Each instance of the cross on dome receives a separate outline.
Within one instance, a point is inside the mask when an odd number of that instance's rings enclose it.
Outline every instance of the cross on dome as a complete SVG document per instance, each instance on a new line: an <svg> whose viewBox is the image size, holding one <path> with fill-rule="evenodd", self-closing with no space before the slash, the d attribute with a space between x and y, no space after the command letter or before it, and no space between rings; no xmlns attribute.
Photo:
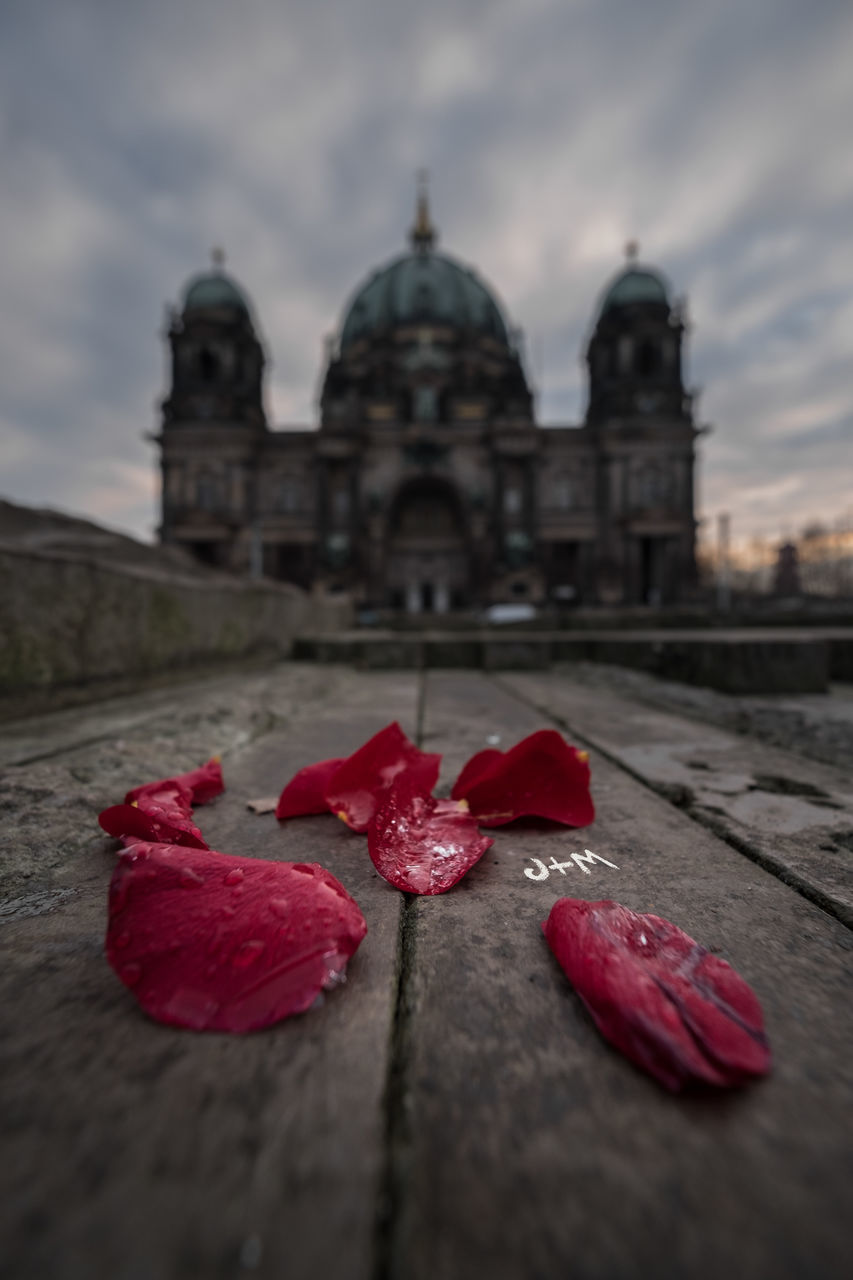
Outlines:
<svg viewBox="0 0 853 1280"><path fill-rule="evenodd" d="M414 250L421 252L428 252L432 247L435 241L437 233L430 216L428 198L428 170L420 169L417 175L418 188L415 221L410 233L410 241Z"/></svg>

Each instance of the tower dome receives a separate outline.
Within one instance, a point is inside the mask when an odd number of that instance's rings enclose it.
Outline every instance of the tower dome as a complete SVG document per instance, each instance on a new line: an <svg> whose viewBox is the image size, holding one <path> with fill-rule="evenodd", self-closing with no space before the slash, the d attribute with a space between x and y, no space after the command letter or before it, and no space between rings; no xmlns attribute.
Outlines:
<svg viewBox="0 0 853 1280"><path fill-rule="evenodd" d="M627 264L610 283L604 292L599 310L600 315L614 308L641 303L655 303L669 306L669 292L667 284L661 273L647 266L641 265L637 262L638 245L632 241L626 247Z"/></svg>
<svg viewBox="0 0 853 1280"><path fill-rule="evenodd" d="M182 311L184 315L193 312L212 309L227 310L249 317L250 307L247 299L241 288L223 269L224 253L216 248L211 254L212 262L212 270L193 276L185 288Z"/></svg>
<svg viewBox="0 0 853 1280"><path fill-rule="evenodd" d="M435 323L478 332L509 346L507 328L501 309L491 291L471 269L435 249L436 231L431 222L424 190L419 195L415 224L410 233L411 251L396 258L375 272L356 291L345 310L340 342L342 353L358 340L404 324Z"/></svg>

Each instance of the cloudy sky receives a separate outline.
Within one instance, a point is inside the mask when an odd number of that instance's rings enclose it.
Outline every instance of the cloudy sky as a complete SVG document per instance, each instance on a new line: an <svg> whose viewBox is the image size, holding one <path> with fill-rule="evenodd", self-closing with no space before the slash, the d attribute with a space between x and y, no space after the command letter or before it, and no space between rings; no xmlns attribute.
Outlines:
<svg viewBox="0 0 853 1280"><path fill-rule="evenodd" d="M618 268L629 237L690 301L690 382L702 388L700 418L714 429L701 443L700 512L712 529L717 513L731 511L736 536L790 534L811 518L837 519L853 505L853 3L839 0L239 0L3 0L0 10L0 298L0 494L20 501L64 507L150 539L156 522L155 450L145 438L157 425L156 403L166 387L162 316L215 244L226 248L229 269L251 295L272 363L266 401L274 423L313 424L325 335L335 330L348 295L368 271L401 250L412 216L415 170L426 165L442 247L478 268L523 331L543 423L576 422L585 408L580 352L601 288Z"/></svg>

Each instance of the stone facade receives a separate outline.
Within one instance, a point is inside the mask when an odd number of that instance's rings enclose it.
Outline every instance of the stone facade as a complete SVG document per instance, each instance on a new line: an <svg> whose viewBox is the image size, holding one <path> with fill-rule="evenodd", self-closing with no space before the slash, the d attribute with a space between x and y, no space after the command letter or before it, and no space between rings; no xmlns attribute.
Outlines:
<svg viewBox="0 0 853 1280"><path fill-rule="evenodd" d="M630 260L603 295L586 353L590 395L583 425L540 428L517 342L491 292L472 271L439 251L423 193L407 252L373 274L351 299L325 371L317 428L270 430L262 403L263 354L246 296L218 265L189 283L181 310L171 313L172 386L163 406L161 449L163 481L162 540L187 547L204 562L332 593L349 592L360 605L418 613L482 607L494 602L664 604L689 598L694 584L694 418L681 371L685 322L661 275Z"/></svg>

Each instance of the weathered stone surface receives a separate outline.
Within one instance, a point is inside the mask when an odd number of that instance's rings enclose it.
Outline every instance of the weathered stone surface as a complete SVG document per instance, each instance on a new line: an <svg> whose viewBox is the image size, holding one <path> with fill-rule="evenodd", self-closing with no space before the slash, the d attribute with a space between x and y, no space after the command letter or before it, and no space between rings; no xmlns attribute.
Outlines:
<svg viewBox="0 0 853 1280"><path fill-rule="evenodd" d="M323 602L283 583L250 583L218 575L210 578L136 564L105 563L75 555L24 549L8 544L0 546L0 695L132 675L263 651L286 655L296 634L307 627L333 626L347 617L346 606Z"/></svg>
<svg viewBox="0 0 853 1280"><path fill-rule="evenodd" d="M849 772L799 758L767 745L759 749L747 739L635 703L600 689L592 690L568 676L507 677L507 684L542 712L562 719L565 724L705 824L721 834L853 928L853 780Z"/></svg>
<svg viewBox="0 0 853 1280"><path fill-rule="evenodd" d="M6 770L9 845L20 874L0 917L2 1044L5 1110L0 1205L4 1261L14 1277L159 1278L253 1274L306 1280L325 1275L359 1278L370 1276L374 1220L384 1166L382 1101L394 1006L400 897L375 874L364 841L331 816L278 823L246 812L247 798L279 788L307 759L349 751L395 715L414 734L418 684L412 676L379 678L287 668L257 681L249 694L227 679L176 698L170 719L163 710L118 728L92 747L71 748L41 764ZM102 958L106 895L117 844L97 834L96 809L134 783L198 762L224 743L227 794L196 813L207 839L223 851L275 859L321 862L359 902L370 932L349 967L347 985L326 995L323 1007L251 1037L197 1035L150 1023ZM33 824L20 842L29 802Z"/></svg>
<svg viewBox="0 0 853 1280"><path fill-rule="evenodd" d="M668 678L737 694L824 692L830 676L830 651L840 653L853 644L853 629L826 629L756 628L694 630L528 630L495 627L476 630L368 630L331 634L306 634L299 639L294 656L325 662L352 662L369 668L446 667L457 665L494 669L541 669L554 662L592 661L632 667Z"/></svg>
<svg viewBox="0 0 853 1280"><path fill-rule="evenodd" d="M496 844L459 887L440 898L417 900L407 908L406 1074L396 1115L395 1146L399 1207L391 1246L392 1274L410 1278L625 1277L770 1277L843 1276L847 1267L849 1071L850 933L841 925L593 752L593 789L599 815L593 826L577 832L522 824L495 832ZM563 895L616 900L666 917L735 965L762 1000L776 1064L772 1078L744 1092L678 1099L669 1096L604 1043L550 955L539 929L554 900ZM499 734L503 748L544 721L482 676L430 673L426 691L425 748L447 750L447 783L467 756ZM574 860L572 855L593 849L605 862ZM536 880L552 859L566 866Z"/></svg>
<svg viewBox="0 0 853 1280"><path fill-rule="evenodd" d="M790 752L844 768L853 760L853 685L834 685L823 694L735 695L682 684L644 672L589 662L560 664L554 667L568 681L607 692L624 694L633 701L703 722L780 747Z"/></svg>
<svg viewBox="0 0 853 1280"><path fill-rule="evenodd" d="M348 753L395 716L424 750L445 752L444 791L468 756L484 746L506 747L560 714L555 693L539 713L506 686L552 688L552 676L374 672L283 664L14 725L5 742L0 801L5 846L0 861L0 1052L4 1085L0 1227L9 1275L64 1280L179 1280L248 1274L296 1280L332 1275L345 1280L538 1280L545 1277L716 1280L721 1273L758 1280L842 1280L848 1269L850 1061L850 931L613 763L591 752L597 822L579 832L529 821L492 831L496 843L461 883L442 896L407 900L376 876L362 838L328 815L279 823L248 811L248 800L276 794L290 775L310 760ZM322 862L358 900L370 927L342 989L328 993L323 1007L254 1036L234 1038L177 1031L148 1022L102 958L107 891L116 846L96 829L96 812L135 783L195 765L222 749L227 792L195 815L206 838L227 853ZM603 1042L549 952L539 926L557 897L615 898L666 917L733 963L762 999L775 1058L774 1075L747 1091L673 1099ZM764 748L739 743L762 769Z"/></svg>

